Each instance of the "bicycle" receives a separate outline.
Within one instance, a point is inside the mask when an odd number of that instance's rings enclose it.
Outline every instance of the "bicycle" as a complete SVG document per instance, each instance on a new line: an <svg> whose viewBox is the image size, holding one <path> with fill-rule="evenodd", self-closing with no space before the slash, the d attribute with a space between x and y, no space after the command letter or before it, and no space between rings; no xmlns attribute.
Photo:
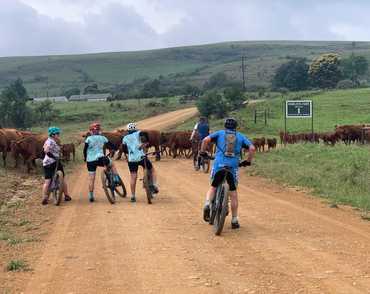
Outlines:
<svg viewBox="0 0 370 294"><path fill-rule="evenodd" d="M142 181L143 181L143 187L146 192L148 204L152 204L153 195L156 191L154 190L153 179L151 170L148 170L147 165L148 154L149 155L157 155L157 152L149 152L151 153L146 153L142 158L144 162L144 166L143 171L144 173Z"/></svg>
<svg viewBox="0 0 370 294"><path fill-rule="evenodd" d="M232 168L228 166L224 166L220 171L224 171L223 181L217 186L215 196L210 204L210 217L209 224L214 226L213 227L215 235L220 235L223 229L226 217L229 213L229 187L226 181L227 175L232 173ZM250 165L249 161L245 160L239 163L239 167L244 167ZM211 161L215 158L209 157Z"/></svg>
<svg viewBox="0 0 370 294"><path fill-rule="evenodd" d="M63 192L64 182L64 177L62 171L58 170L59 163L59 159L56 160L56 165L54 174L50 182L48 189L48 195L52 194L53 201L54 205L59 206L63 198L64 190Z"/></svg>
<svg viewBox="0 0 370 294"><path fill-rule="evenodd" d="M111 204L115 204L116 200L115 192L116 193L121 197L124 198L127 196L127 191L125 186L122 180L118 175L119 181L118 183L114 181L114 175L111 166L107 166L101 174L102 187L108 200Z"/></svg>
<svg viewBox="0 0 370 294"><path fill-rule="evenodd" d="M197 144L196 149L194 146L193 149L193 165L195 170L197 171L201 168L204 173L208 173L210 168L210 160L207 156L207 158L205 158L199 155L200 142L196 142L192 144Z"/></svg>

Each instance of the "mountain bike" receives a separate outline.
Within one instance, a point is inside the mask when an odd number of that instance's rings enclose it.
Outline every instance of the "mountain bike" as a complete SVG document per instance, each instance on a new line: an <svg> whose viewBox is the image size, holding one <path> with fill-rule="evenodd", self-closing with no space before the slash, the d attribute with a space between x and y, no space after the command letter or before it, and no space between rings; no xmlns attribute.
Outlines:
<svg viewBox="0 0 370 294"><path fill-rule="evenodd" d="M215 197L213 199L210 204L210 217L209 224L213 225L215 235L220 235L223 229L226 217L229 213L229 187L226 180L228 174L232 174L232 167L224 166L221 170L223 173L223 179L216 189ZM243 167L251 164L246 160L239 163L239 167ZM213 157L209 159L214 159Z"/></svg>
<svg viewBox="0 0 370 294"><path fill-rule="evenodd" d="M203 157L199 155L200 143L198 142L193 143L197 145L195 149L193 146L193 165L195 170L197 171L201 168L204 173L208 173L210 168L210 159L207 157Z"/></svg>
<svg viewBox="0 0 370 294"><path fill-rule="evenodd" d="M116 193L121 197L123 198L127 196L127 191L125 186L121 178L119 176L119 182L115 182L114 179L114 175L111 166L107 166L101 174L102 187L108 200L111 204L115 204L116 200Z"/></svg>
<svg viewBox="0 0 370 294"><path fill-rule="evenodd" d="M53 202L56 206L59 206L63 198L63 193L64 193L63 189L64 185L64 177L62 171L58 170L59 163L59 159L56 160L56 165L54 175L51 180L49 185L48 190L49 195L52 194Z"/></svg>
<svg viewBox="0 0 370 294"><path fill-rule="evenodd" d="M148 204L152 204L153 194L154 194L158 191L155 191L153 183L152 171L147 168L147 163L148 155L157 155L157 152L149 152L151 153L146 153L142 158L144 162L144 166L143 171L144 173L142 181L143 181L143 187L146 193L147 197Z"/></svg>

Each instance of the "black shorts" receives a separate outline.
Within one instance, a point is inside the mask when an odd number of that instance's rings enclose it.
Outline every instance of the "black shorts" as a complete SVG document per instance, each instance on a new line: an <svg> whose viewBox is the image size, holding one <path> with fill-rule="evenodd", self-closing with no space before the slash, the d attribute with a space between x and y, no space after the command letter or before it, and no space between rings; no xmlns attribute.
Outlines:
<svg viewBox="0 0 370 294"><path fill-rule="evenodd" d="M128 166L131 173L136 173L138 171L138 167L141 166L144 168L144 160L146 161L146 165L148 169L148 170L152 170L153 167L152 164L149 159L145 158L144 159L138 162L128 162Z"/></svg>
<svg viewBox="0 0 370 294"><path fill-rule="evenodd" d="M97 169L98 166L101 167L109 166L111 164L111 160L106 156L102 157L101 156L98 160L90 162L87 162L87 168L90 173L95 173Z"/></svg>
<svg viewBox="0 0 370 294"><path fill-rule="evenodd" d="M226 170L219 170L214 176L212 180L211 186L216 188L218 186L221 184L224 178ZM227 172L226 176L226 180L229 186L229 190L232 191L236 191L237 187L237 185L235 181L235 179L232 173L228 172Z"/></svg>
<svg viewBox="0 0 370 294"><path fill-rule="evenodd" d="M44 171L44 175L45 179L52 179L55 173L56 166L56 162L55 162L51 164L46 166L43 166ZM65 175L63 167L63 166L59 161L59 164L57 170L62 172L64 177L64 175Z"/></svg>

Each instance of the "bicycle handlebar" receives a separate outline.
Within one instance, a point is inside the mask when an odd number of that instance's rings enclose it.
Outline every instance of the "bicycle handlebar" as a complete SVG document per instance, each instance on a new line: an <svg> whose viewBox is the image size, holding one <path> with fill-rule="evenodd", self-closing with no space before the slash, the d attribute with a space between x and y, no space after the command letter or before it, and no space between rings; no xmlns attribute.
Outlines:
<svg viewBox="0 0 370 294"><path fill-rule="evenodd" d="M238 163L239 167L243 167L250 166L251 164L251 162L247 160L244 160ZM209 156L211 155L206 154L206 156L202 156L206 159L213 160L216 158L213 156Z"/></svg>

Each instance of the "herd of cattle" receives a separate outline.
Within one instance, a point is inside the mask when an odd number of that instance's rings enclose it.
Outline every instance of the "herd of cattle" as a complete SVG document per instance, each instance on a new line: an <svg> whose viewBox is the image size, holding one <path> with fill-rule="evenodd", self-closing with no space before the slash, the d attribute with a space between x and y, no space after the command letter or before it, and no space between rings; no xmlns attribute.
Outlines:
<svg viewBox="0 0 370 294"><path fill-rule="evenodd" d="M5 167L8 153L15 161L16 168L21 157L29 172L35 165L35 160L44 158L43 145L47 138L47 134L38 134L27 131L5 128L0 128L0 149ZM183 156L189 158L197 153L199 145L197 140L190 141L191 131L184 131L162 132L155 130L144 130L148 133L149 143L149 147L154 147L157 154L157 161L162 156L166 155L175 158L179 156ZM349 144L366 140L370 142L370 135L366 130L367 125L344 125L342 126L336 126L334 132L322 133L308 133L292 134L280 132L280 136L281 144L291 144L303 142L314 142L319 143L321 139L325 144L334 145L340 141ZM112 132L102 132L113 144L118 152L117 160L121 158L122 154L127 153L121 144L123 136L127 135L127 131L123 129L119 129ZM81 143L89 133L80 133L77 143L61 144L63 159L69 161L72 154L75 159L75 146ZM277 144L276 138L267 139L263 138L256 138L252 141L259 152L265 151L266 145L268 150L275 148ZM110 149L110 155L115 157L115 151Z"/></svg>
<svg viewBox="0 0 370 294"><path fill-rule="evenodd" d="M325 144L333 146L340 141L346 144L357 143L362 142L370 142L370 126L362 124L363 125L347 125L335 126L335 130L333 132L315 133L304 133L292 134L281 132L279 133L281 145L310 142L319 143L321 139L321 141Z"/></svg>

